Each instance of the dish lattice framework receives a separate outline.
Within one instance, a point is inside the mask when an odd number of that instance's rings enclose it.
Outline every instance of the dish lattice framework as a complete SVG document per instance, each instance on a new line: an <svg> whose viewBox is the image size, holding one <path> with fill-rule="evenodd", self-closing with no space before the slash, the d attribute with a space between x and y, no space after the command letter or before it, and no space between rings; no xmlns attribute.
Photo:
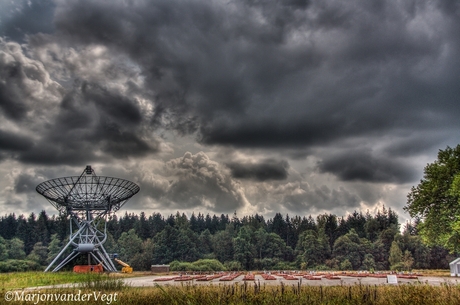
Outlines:
<svg viewBox="0 0 460 305"><path fill-rule="evenodd" d="M118 178L100 176L96 176L93 169L87 167L82 175L52 179L39 184L36 188L37 192L44 196L60 213L68 213L69 210L76 211L100 210L105 211L118 211L124 204L129 199L136 194L140 190L139 186L130 181Z"/></svg>
<svg viewBox="0 0 460 305"><path fill-rule="evenodd" d="M88 264L91 265L91 258L104 267L107 271L117 271L103 245L107 237L107 217L110 213L118 211L126 202L140 190L139 186L132 182L124 179L109 177L97 176L89 164L80 176L75 176L52 179L41 183L36 187L37 192L44 196L60 213L70 217L70 236L67 244L44 271L48 271L59 259L69 247L74 247L73 251L52 270L57 271L80 254L84 253L88 254Z"/></svg>

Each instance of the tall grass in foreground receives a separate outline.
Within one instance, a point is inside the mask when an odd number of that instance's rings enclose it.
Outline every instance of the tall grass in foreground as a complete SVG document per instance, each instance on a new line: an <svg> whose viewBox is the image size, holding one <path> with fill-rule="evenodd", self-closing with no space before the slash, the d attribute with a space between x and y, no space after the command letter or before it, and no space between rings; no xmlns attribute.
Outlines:
<svg viewBox="0 0 460 305"><path fill-rule="evenodd" d="M460 286L446 285L436 287L423 284L391 286L368 286L364 285L344 286L319 286L281 285L277 286L269 285L265 286L245 284L235 284L230 286L200 286L192 285L179 287L169 286L158 286L154 288L145 290L127 290L120 294L119 299L123 300L123 304L145 304L148 300L149 304L244 304L306 304L310 305L319 304L427 304L460 304Z"/></svg>
<svg viewBox="0 0 460 305"><path fill-rule="evenodd" d="M82 293L91 293L98 291L117 294L116 300L112 304L134 305L141 304L196 304L202 305L225 304L306 304L310 305L321 304L403 304L459 304L460 298L460 286L447 284L440 286L432 286L424 284L406 285L390 285L368 286L364 285L344 286L311 286L289 285L270 285L240 284L226 285L222 284L205 286L206 285L156 285L155 287L137 288L121 286L117 289L110 288L110 283L106 288L103 283L101 287L93 287L81 288ZM61 289L41 290L40 293L70 293L78 291L78 289L63 288ZM87 304L107 304L99 300L92 300ZM53 302L53 304L69 304L68 300L63 302ZM26 302L11 302L11 304L30 304ZM1 295L0 303L4 299Z"/></svg>
<svg viewBox="0 0 460 305"><path fill-rule="evenodd" d="M107 274L97 274L95 275L91 274L87 274L87 279L79 283L76 287L88 290L108 292L115 292L120 291L126 287L126 283L121 278L111 277Z"/></svg>
<svg viewBox="0 0 460 305"><path fill-rule="evenodd" d="M19 289L29 287L46 286L70 283L78 283L95 281L99 281L111 277L118 277L118 274L109 274L85 273L63 272L49 272L45 273L41 271L35 272L22 272L4 273L0 273L0 291L14 289Z"/></svg>

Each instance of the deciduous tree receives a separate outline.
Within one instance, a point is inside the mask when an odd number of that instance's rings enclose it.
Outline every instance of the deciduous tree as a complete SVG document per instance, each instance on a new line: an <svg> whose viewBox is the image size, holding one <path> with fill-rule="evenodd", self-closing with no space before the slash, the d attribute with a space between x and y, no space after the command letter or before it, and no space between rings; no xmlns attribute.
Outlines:
<svg viewBox="0 0 460 305"><path fill-rule="evenodd" d="M401 250L397 242L393 240L390 250L389 260L391 270L397 270L402 268L402 263L403 255Z"/></svg>
<svg viewBox="0 0 460 305"><path fill-rule="evenodd" d="M8 255L10 259L24 259L26 256L24 249L24 242L18 238L13 238L7 242L8 248Z"/></svg>
<svg viewBox="0 0 460 305"><path fill-rule="evenodd" d="M411 217L419 217L422 221L420 224L420 234L427 243L431 245L442 245L454 252L458 252L460 245L460 206L459 202L460 194L460 189L454 181L460 173L460 144L453 148L448 147L444 150L439 151L437 160L425 167L423 178L416 187L412 187L411 191L408 195L407 204L405 209L410 213ZM459 184L460 187L460 180L456 180Z"/></svg>

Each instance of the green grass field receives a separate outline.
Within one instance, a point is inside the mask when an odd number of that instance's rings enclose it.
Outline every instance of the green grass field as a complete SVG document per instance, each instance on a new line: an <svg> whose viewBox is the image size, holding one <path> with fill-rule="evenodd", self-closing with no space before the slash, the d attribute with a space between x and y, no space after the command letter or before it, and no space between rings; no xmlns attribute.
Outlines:
<svg viewBox="0 0 460 305"><path fill-rule="evenodd" d="M69 283L77 283L106 280L110 278L117 278L131 276L125 274L117 273L107 274L63 272L49 272L45 273L40 271L36 271L32 272L24 272L4 273L0 273L0 290L17 289L21 289L31 287L45 286ZM144 273L140 273L136 275L144 275ZM130 275L135 276L136 274Z"/></svg>

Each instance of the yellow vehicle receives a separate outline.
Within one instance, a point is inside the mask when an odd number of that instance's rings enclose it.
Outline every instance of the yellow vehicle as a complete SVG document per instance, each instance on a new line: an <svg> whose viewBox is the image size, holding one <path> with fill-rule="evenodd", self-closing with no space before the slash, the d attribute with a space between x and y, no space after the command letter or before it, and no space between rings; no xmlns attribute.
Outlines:
<svg viewBox="0 0 460 305"><path fill-rule="evenodd" d="M122 273L131 273L133 272L133 268L128 264L116 258L114 260L118 263L123 266L122 269Z"/></svg>

